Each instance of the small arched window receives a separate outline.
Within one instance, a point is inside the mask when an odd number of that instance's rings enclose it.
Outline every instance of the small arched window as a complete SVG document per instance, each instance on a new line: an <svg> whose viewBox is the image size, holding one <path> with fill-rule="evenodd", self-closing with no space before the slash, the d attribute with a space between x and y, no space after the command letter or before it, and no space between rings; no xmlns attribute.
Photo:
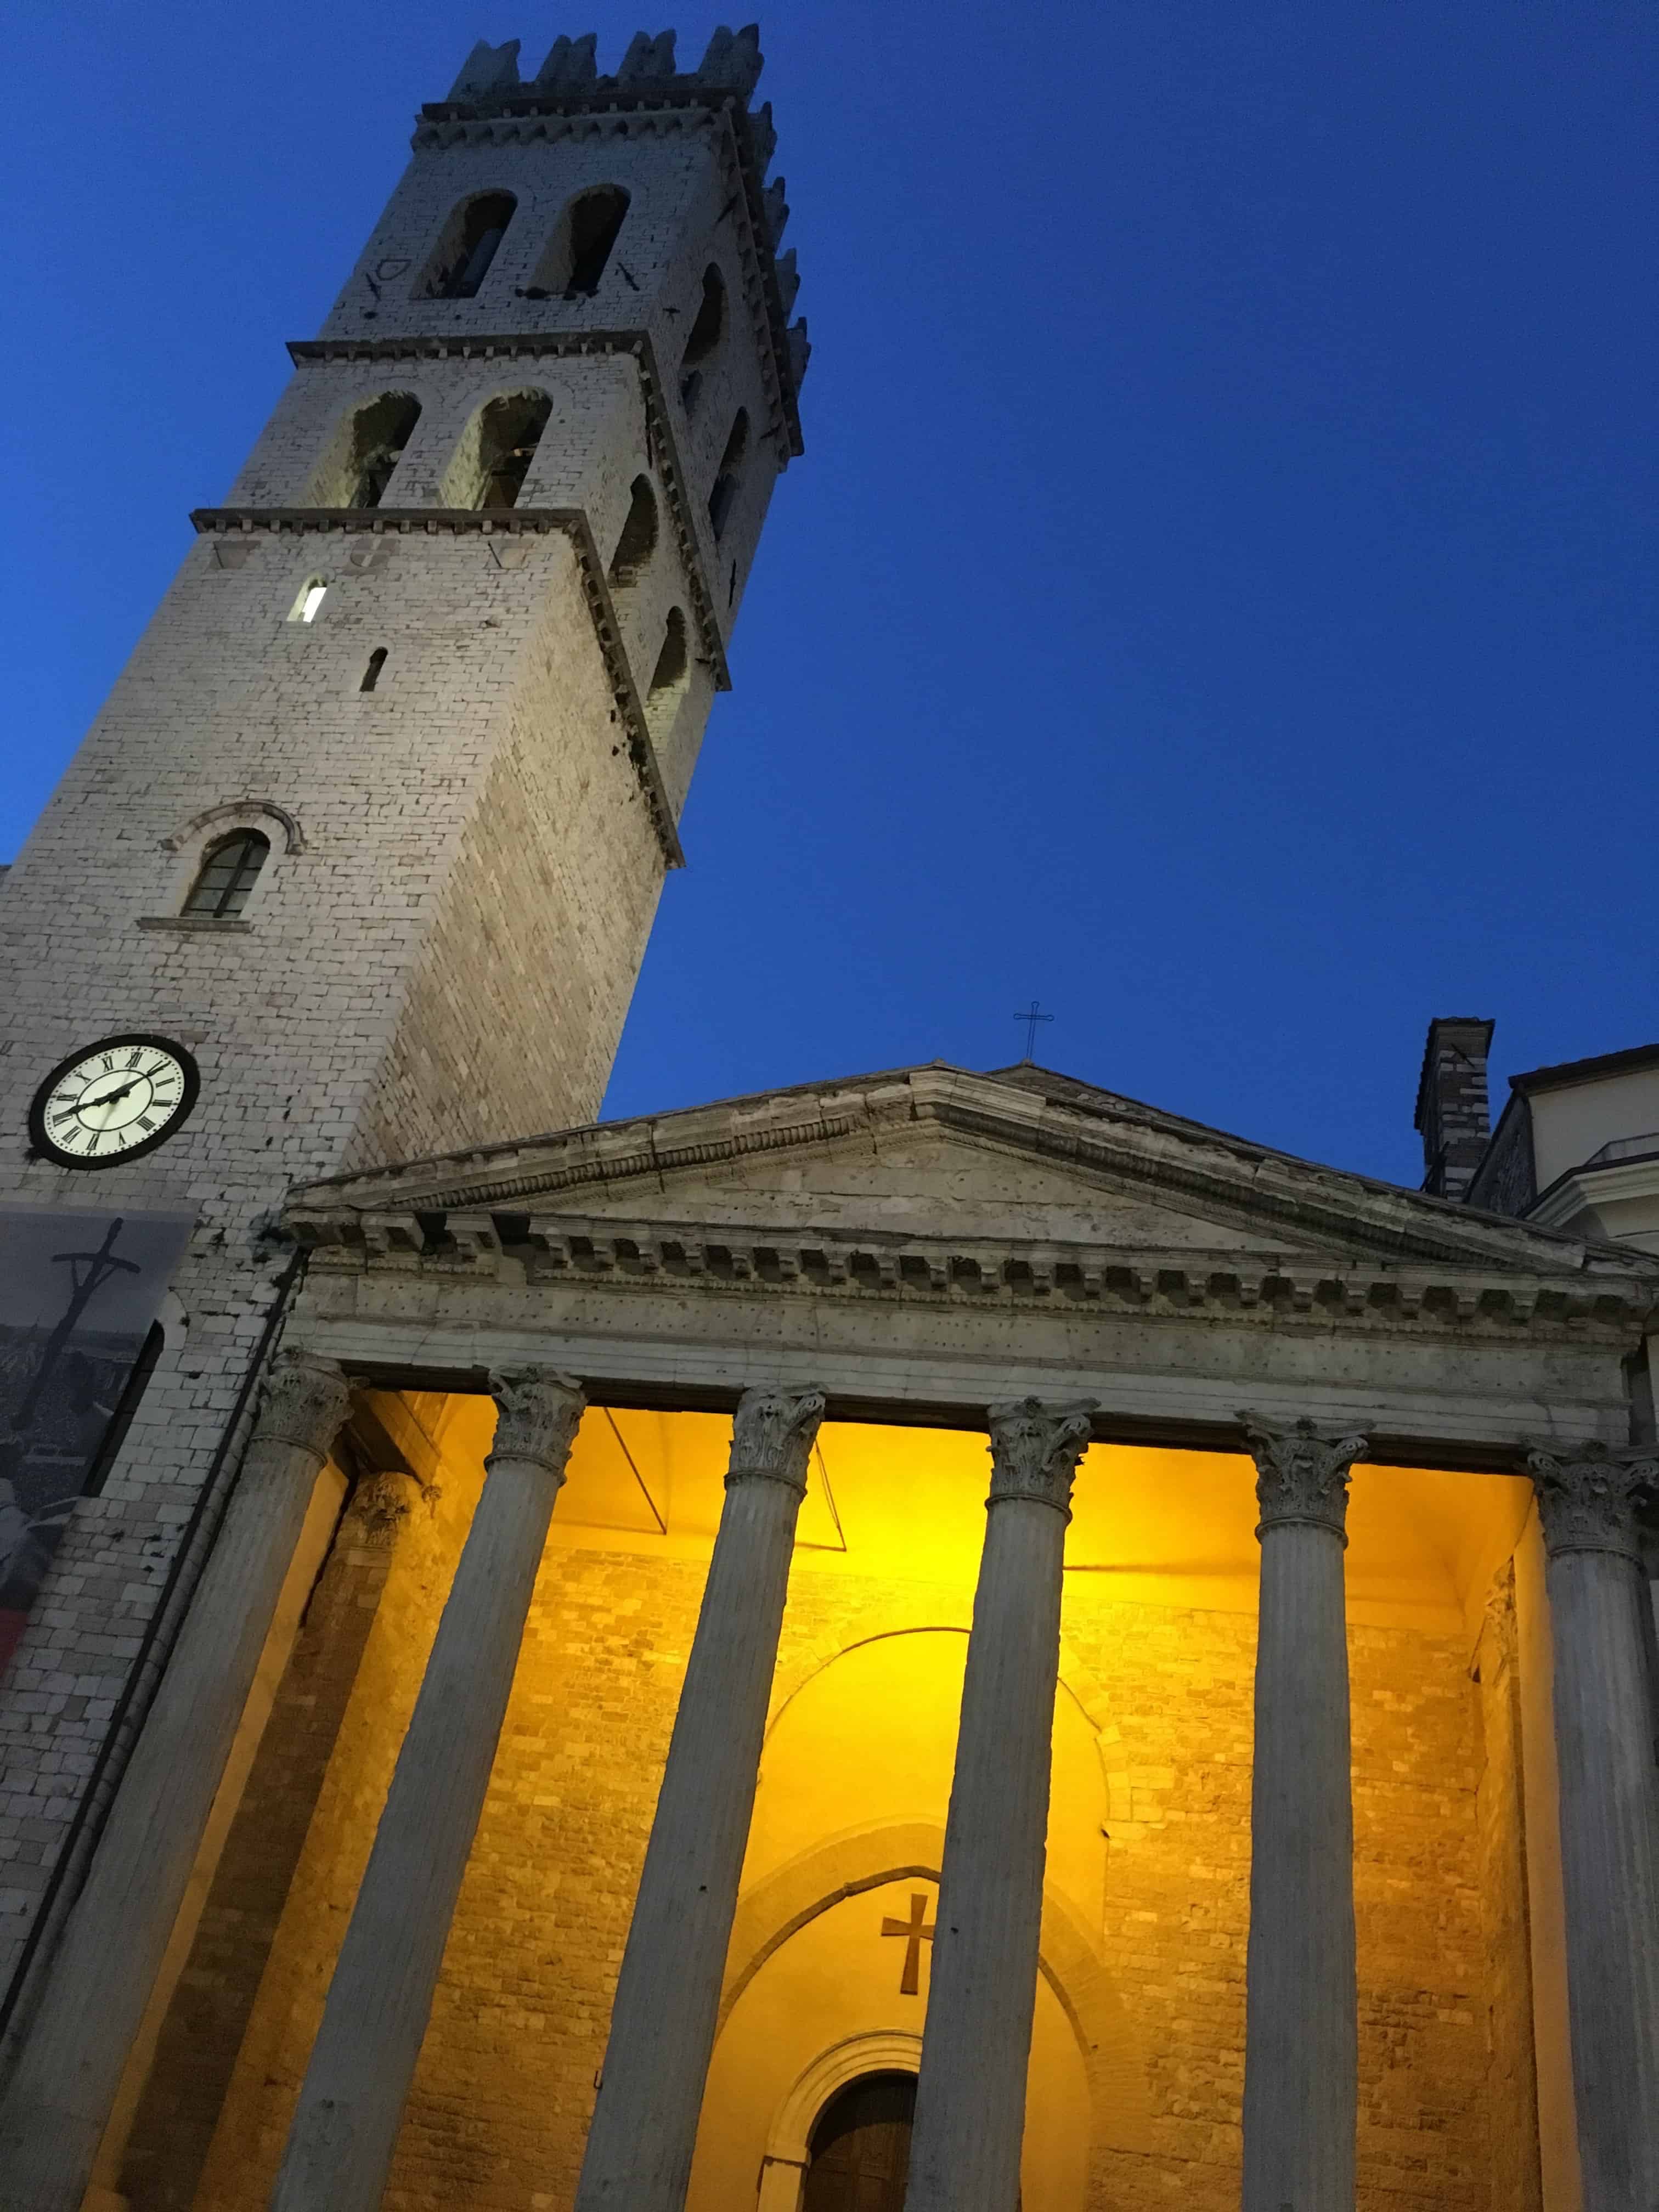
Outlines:
<svg viewBox="0 0 1659 2212"><path fill-rule="evenodd" d="M734 420L709 496L708 513L716 541L722 536L736 499L741 471L746 456L750 428L748 412L740 407Z"/></svg>
<svg viewBox="0 0 1659 2212"><path fill-rule="evenodd" d="M370 693L376 690L381 672L388 657L388 648L382 647L374 649L370 654L364 674L360 683L359 692Z"/></svg>
<svg viewBox="0 0 1659 2212"><path fill-rule="evenodd" d="M510 507L515 505L550 411L550 401L544 392L525 392L495 398L484 408L479 428L479 492L473 504L479 508Z"/></svg>
<svg viewBox="0 0 1659 2212"><path fill-rule="evenodd" d="M711 263L704 272L700 303L682 356L680 376L680 398L688 414L694 411L701 389L700 365L714 353L725 333L728 294L720 267Z"/></svg>
<svg viewBox="0 0 1659 2212"><path fill-rule="evenodd" d="M240 914L270 853L270 840L256 830L242 830L216 840L208 848L201 867L182 908L183 914L228 920Z"/></svg>
<svg viewBox="0 0 1659 2212"><path fill-rule="evenodd" d="M633 583L647 563L657 543L659 526L657 501L649 479L642 474L633 481L629 508L610 565L609 580L613 586L624 586Z"/></svg>
<svg viewBox="0 0 1659 2212"><path fill-rule="evenodd" d="M471 299L477 295L495 258L516 207L515 197L507 191L482 194L462 203L447 222L424 276L416 288L416 297L459 300Z"/></svg>
<svg viewBox="0 0 1659 2212"><path fill-rule="evenodd" d="M683 611L677 606L669 611L663 641L651 680L647 704L658 708L668 703L672 696L683 687L690 668L686 623Z"/></svg>
<svg viewBox="0 0 1659 2212"><path fill-rule="evenodd" d="M288 620L309 625L315 620L326 597L327 586L320 577L308 577L301 586L291 607Z"/></svg>

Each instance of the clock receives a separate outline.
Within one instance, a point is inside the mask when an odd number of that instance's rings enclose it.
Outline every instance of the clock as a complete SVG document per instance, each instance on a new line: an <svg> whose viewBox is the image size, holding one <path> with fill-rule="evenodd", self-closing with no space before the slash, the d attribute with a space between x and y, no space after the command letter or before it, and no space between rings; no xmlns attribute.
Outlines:
<svg viewBox="0 0 1659 2212"><path fill-rule="evenodd" d="M154 1150L177 1130L194 1106L199 1086L199 1074L192 1056L181 1045L159 1035L132 1033L103 1038L66 1058L46 1078L34 1096L27 1121L33 1152L66 1168L96 1169L124 1164Z"/></svg>

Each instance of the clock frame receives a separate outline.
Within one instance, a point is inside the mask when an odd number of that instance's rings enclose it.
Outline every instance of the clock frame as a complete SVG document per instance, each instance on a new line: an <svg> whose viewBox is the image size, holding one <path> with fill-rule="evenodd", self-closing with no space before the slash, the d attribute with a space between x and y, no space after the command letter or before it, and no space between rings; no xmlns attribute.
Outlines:
<svg viewBox="0 0 1659 2212"><path fill-rule="evenodd" d="M28 1136L33 1154L59 1167L81 1171L95 1171L129 1164L147 1155L174 1136L193 1109L200 1089L199 1070L191 1054L173 1038L153 1032L124 1032L94 1040L72 1051L50 1071L34 1091L28 1112ZM143 1048L166 1054L180 1071L180 1095L159 1127L101 1157L71 1152L52 1138L46 1115L58 1085L73 1072L102 1055L114 1055ZM124 1072L114 1066L108 1072L112 1077Z"/></svg>

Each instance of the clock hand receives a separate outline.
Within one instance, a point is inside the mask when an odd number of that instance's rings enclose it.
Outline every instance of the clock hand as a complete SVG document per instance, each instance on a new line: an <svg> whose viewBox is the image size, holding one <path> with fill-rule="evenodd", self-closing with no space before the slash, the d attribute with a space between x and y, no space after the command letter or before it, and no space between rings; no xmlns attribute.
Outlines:
<svg viewBox="0 0 1659 2212"><path fill-rule="evenodd" d="M78 1103L75 1109L77 1115L83 1115L96 1109L117 1103L137 1086L136 1079L93 1100L83 1099Z"/></svg>

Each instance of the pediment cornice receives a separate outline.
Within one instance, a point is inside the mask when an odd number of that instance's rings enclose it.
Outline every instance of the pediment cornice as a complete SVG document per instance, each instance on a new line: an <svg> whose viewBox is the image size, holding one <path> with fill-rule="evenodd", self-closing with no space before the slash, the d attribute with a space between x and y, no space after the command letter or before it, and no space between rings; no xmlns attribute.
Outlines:
<svg viewBox="0 0 1659 2212"><path fill-rule="evenodd" d="M1387 1285L1422 1304L1437 1286L1449 1291L1454 1309L1476 1310L1502 1287L1514 1311L1534 1311L1547 1291L1645 1310L1659 1296L1659 1261L1644 1254L1592 1244L1277 1154L1103 1093L1058 1100L1030 1085L935 1065L831 1086L783 1091L638 1121L605 1124L317 1183L294 1195L285 1221L297 1239L352 1265L442 1263L464 1223L473 1263L489 1249L509 1249L527 1221L551 1253L562 1237L640 1246L641 1267L707 1275L685 1243L752 1255L720 1263L732 1280L923 1282L936 1289L979 1283L1004 1291L1042 1277L1091 1295L1145 1297L1148 1280L1193 1304L1216 1296L1231 1302L1369 1307ZM674 1182L684 1199L699 1180L763 1154L863 1146L908 1127L1055 1167L1077 1176L1080 1203L1106 1192L1157 1202L1224 1229L1212 1252L1076 1242L906 1235L881 1227L814 1221L811 1193L779 1194L768 1228L720 1223L720 1189L702 1195L700 1229L653 1214L647 1195ZM613 1201L631 1184L646 1201L618 1220ZM606 1212L590 1219L582 1194L605 1194ZM629 1273L630 1255L613 1248L610 1267ZM555 1269L592 1256L572 1246ZM1261 1249L1240 1254L1239 1232Z"/></svg>

